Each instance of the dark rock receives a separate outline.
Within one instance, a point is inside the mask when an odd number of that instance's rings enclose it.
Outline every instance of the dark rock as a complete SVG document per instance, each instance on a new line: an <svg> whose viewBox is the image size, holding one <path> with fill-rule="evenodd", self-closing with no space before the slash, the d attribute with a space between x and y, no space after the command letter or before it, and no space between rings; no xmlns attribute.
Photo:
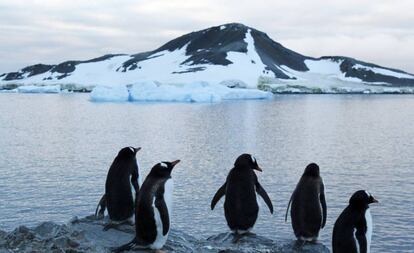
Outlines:
<svg viewBox="0 0 414 253"><path fill-rule="evenodd" d="M123 225L116 229L112 229L108 231L103 231L103 227L109 221L106 219L96 219L93 215L85 218L79 219L75 217L66 225L61 225L51 222L42 223L34 228L29 228L22 226L9 233L0 231L0 253L7 252L21 252L25 253L34 252L69 252L73 253L90 252L109 252L112 248L120 246L132 240L134 236L134 227L129 225ZM279 243L256 234L249 234L241 237L237 237L231 233L223 233L209 237L208 239L198 239L180 231L172 230L164 249L171 253L215 253L219 252L226 253L268 253L272 252L277 253L281 252L292 253L296 252L313 253L324 253L329 251L323 244L306 244L302 246L298 246L295 242ZM137 250L129 252L141 253L150 251L144 250Z"/></svg>

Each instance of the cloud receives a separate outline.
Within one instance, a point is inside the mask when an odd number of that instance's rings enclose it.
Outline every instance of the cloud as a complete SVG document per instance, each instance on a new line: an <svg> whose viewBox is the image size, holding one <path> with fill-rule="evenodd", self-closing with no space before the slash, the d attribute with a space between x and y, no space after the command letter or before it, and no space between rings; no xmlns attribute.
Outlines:
<svg viewBox="0 0 414 253"><path fill-rule="evenodd" d="M67 60L80 60L93 58L109 53L135 53L152 50L182 34L229 22L240 22L266 32L270 37L291 49L303 54L316 57L324 55L344 55L386 66L398 68L414 73L414 20L411 15L414 5L411 0L387 1L351 0L347 1L325 0L268 1L260 0L253 1L239 0L218 1L154 0L150 1L134 0L111 1L107 0L70 1L52 0L18 0L12 1L0 0L0 33L3 37L0 41L0 72L14 71L30 64L41 63L57 63Z"/></svg>

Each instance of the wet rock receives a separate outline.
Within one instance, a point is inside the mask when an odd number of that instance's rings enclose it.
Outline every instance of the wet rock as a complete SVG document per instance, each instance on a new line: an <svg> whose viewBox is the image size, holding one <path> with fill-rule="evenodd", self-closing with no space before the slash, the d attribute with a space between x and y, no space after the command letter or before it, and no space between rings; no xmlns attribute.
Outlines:
<svg viewBox="0 0 414 253"><path fill-rule="evenodd" d="M40 252L66 253L109 252L113 248L120 246L132 240L134 236L134 227L130 225L123 225L116 229L111 229L108 231L103 231L103 227L109 221L105 219L97 219L92 216L80 219L75 217L66 225L62 225L51 222L42 223L34 228L29 228L22 226L9 233L0 231L0 253L19 252L25 253ZM254 234L238 237L230 233L223 233L212 236L206 239L198 239L180 231L175 230L171 230L168 240L164 248L168 253L277 253L281 252L288 253L298 252L309 253L324 253L329 251L323 244L311 244L299 245L293 241L282 243L276 242L267 238ZM136 250L129 252L142 253L151 251Z"/></svg>
<svg viewBox="0 0 414 253"><path fill-rule="evenodd" d="M282 243L274 241L262 236L251 233L241 237L230 233L222 233L210 237L204 241L199 241L198 252L203 253L217 252L224 253L283 253L321 253L330 252L328 248L321 244L310 244L298 245L295 241Z"/></svg>

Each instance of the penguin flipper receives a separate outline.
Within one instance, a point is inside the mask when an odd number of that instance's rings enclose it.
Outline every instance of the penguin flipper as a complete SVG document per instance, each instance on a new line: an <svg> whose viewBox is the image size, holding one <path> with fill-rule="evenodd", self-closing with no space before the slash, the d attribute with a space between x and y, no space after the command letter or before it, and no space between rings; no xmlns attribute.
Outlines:
<svg viewBox="0 0 414 253"><path fill-rule="evenodd" d="M132 170L131 176L131 180L130 180L132 185L133 185L136 195L137 195L139 191L139 187L138 178L139 177L138 170L138 166L136 163L134 167Z"/></svg>
<svg viewBox="0 0 414 253"><path fill-rule="evenodd" d="M96 208L95 213L95 217L103 218L105 210L106 210L106 195L104 194L101 198ZM99 212L98 211L99 208ZM98 215L99 214L99 217Z"/></svg>
<svg viewBox="0 0 414 253"><path fill-rule="evenodd" d="M287 222L288 213L292 200L293 197L295 192L293 192L290 198L287 208L285 215L285 222Z"/></svg>
<svg viewBox="0 0 414 253"><path fill-rule="evenodd" d="M273 206L271 201L268 195L264 189L257 180L256 183L256 191L263 199L267 205L271 213L272 215L273 213Z"/></svg>
<svg viewBox="0 0 414 253"><path fill-rule="evenodd" d="M366 232L366 227L357 228L357 229L355 233L355 236L359 245L359 253L367 253L367 239L365 234ZM356 245L357 247L358 249L358 245Z"/></svg>
<svg viewBox="0 0 414 253"><path fill-rule="evenodd" d="M211 210L213 210L218 201L225 195L226 188L227 182L225 182L218 190L214 196L211 202Z"/></svg>
<svg viewBox="0 0 414 253"><path fill-rule="evenodd" d="M320 194L320 200L322 208L323 213L321 229L322 227L323 229L326 223L327 215L327 207L325 197L324 189L324 185L325 184L321 183Z"/></svg>
<svg viewBox="0 0 414 253"><path fill-rule="evenodd" d="M170 224L169 217L168 208L164 198L161 196L157 196L155 202L155 206L159 212L163 227L163 236L164 236L168 233Z"/></svg>

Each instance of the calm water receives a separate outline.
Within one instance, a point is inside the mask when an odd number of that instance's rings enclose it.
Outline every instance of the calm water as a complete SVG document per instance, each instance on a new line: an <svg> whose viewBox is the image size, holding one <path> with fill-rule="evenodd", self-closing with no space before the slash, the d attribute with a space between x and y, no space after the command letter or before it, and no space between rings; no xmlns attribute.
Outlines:
<svg viewBox="0 0 414 253"><path fill-rule="evenodd" d="M325 182L328 208L327 226L321 233L321 241L329 247L333 223L347 203L351 194L358 189L367 189L382 202L371 207L374 223L372 252L414 252L414 96L313 95L293 96L277 96L273 101L242 101L213 104L142 104L90 103L87 95L42 95L0 94L0 229L9 230L21 224L33 225L46 220L65 222L75 215L84 216L92 213L103 191L107 170L120 147L131 145L144 147L139 153L142 175L146 175L153 164L162 160L182 159L181 163L173 173L175 182L173 226L199 237L203 237L227 230L221 201L213 212L209 210L210 199L223 182L236 157L243 152L253 153L264 170L258 177L275 205L275 215L270 215L264 204L254 231L276 240L294 239L290 223L284 223L285 209L291 193L308 162L318 162Z"/></svg>

